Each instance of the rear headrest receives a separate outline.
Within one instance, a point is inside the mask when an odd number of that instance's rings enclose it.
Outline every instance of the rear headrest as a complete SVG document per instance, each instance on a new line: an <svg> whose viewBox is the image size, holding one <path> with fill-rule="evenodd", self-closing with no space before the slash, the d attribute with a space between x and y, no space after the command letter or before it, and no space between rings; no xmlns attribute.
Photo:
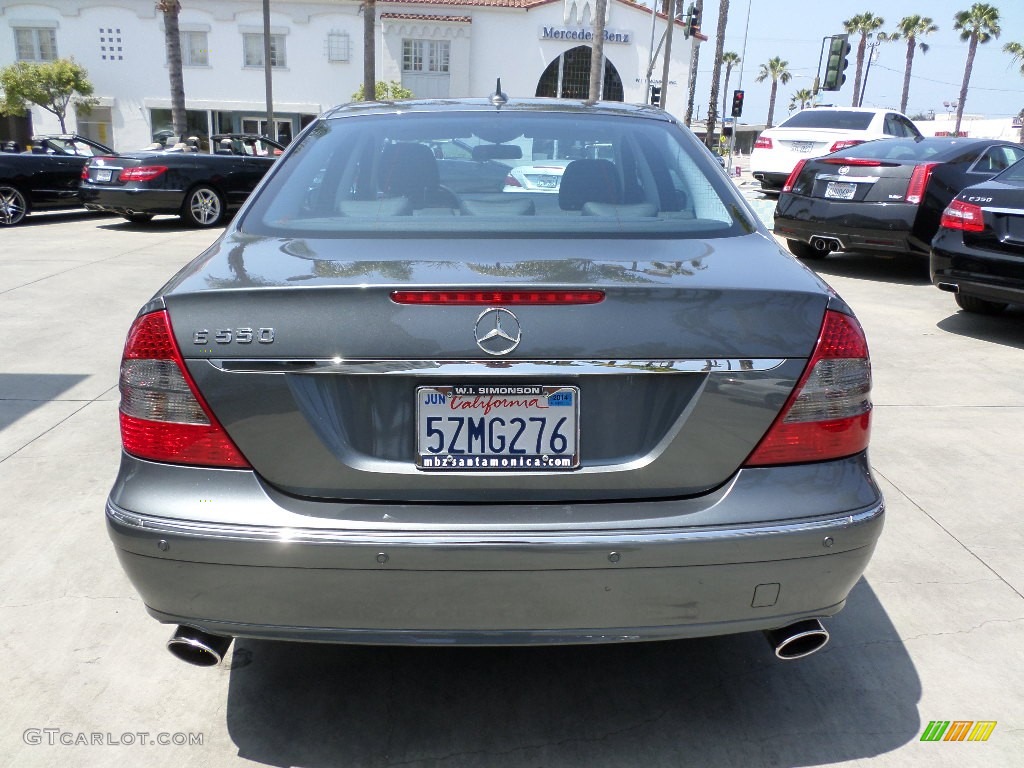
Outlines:
<svg viewBox="0 0 1024 768"><path fill-rule="evenodd" d="M387 144L382 153L380 178L382 191L389 196L409 196L422 195L425 190L434 190L439 186L440 180L438 166L432 150L427 145L416 143Z"/></svg>
<svg viewBox="0 0 1024 768"><path fill-rule="evenodd" d="M559 205L562 210L581 210L585 203L590 202L617 204L621 202L622 188L616 167L611 161L602 159L582 159L573 161L566 167L560 183L559 192Z"/></svg>

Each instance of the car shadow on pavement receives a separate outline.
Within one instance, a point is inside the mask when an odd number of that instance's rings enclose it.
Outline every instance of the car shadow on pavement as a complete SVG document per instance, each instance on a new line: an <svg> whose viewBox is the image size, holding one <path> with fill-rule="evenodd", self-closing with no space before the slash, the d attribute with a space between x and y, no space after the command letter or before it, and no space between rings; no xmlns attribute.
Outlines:
<svg viewBox="0 0 1024 768"><path fill-rule="evenodd" d="M33 212L16 225L18 229L35 226L45 226L50 224L54 225L63 222L69 222L96 219L108 219L112 214L75 208L66 210Z"/></svg>
<svg viewBox="0 0 1024 768"><path fill-rule="evenodd" d="M1024 347L1024 305L1011 305L1008 309L998 315L990 316L969 313L962 311L957 311L935 324L941 330L958 335L1020 349ZM950 295L951 305L954 298Z"/></svg>
<svg viewBox="0 0 1024 768"><path fill-rule="evenodd" d="M865 759L891 751L919 736L921 683L907 651L870 586L862 578L851 594L847 608L827 623L833 639L821 652L799 661L779 662L760 633L680 641L594 646L527 648L419 648L338 646L239 640L234 651L226 716L229 733L241 757L268 765L313 768L343 765L557 766L561 768L700 765L704 768L771 765L810 766Z"/></svg>
<svg viewBox="0 0 1024 768"><path fill-rule="evenodd" d="M929 264L926 255L908 254L889 257L855 252L839 252L818 260L803 260L803 263L826 279L829 275L887 283L909 285L930 285Z"/></svg>
<svg viewBox="0 0 1024 768"><path fill-rule="evenodd" d="M21 373L0 373L0 431L7 428L36 409L46 405L88 377L84 375L42 374Z"/></svg>

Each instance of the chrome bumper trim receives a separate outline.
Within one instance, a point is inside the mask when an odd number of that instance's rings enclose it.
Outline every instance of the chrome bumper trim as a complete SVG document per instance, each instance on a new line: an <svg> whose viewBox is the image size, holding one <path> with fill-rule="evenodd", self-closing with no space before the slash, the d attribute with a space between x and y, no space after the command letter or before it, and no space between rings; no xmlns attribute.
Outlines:
<svg viewBox="0 0 1024 768"><path fill-rule="evenodd" d="M380 375L385 374L452 377L488 375L541 377L560 375L660 374L741 372L767 372L782 366L788 360L779 358L742 359L734 358L668 360L555 360L462 360L439 361L425 360L350 360L335 359L208 359L209 364L220 370L231 373Z"/></svg>
<svg viewBox="0 0 1024 768"><path fill-rule="evenodd" d="M352 546L495 545L536 546L601 546L611 539L621 546L633 542L646 545L698 541L731 540L847 529L872 522L885 512L884 501L859 512L824 518L804 519L783 523L721 528L711 527L687 529L626 529L548 533L539 532L461 533L449 531L427 532L373 532L217 524L140 515L121 509L108 500L105 512L112 522L140 532L164 535L228 540Z"/></svg>

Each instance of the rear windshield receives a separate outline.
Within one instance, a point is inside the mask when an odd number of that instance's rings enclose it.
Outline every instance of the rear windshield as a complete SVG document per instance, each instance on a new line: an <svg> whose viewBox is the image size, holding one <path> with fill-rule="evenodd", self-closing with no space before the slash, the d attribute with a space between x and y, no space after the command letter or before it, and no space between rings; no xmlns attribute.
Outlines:
<svg viewBox="0 0 1024 768"><path fill-rule="evenodd" d="M1024 159L1011 166L997 177L999 181L1011 181L1024 182Z"/></svg>
<svg viewBox="0 0 1024 768"><path fill-rule="evenodd" d="M619 233L688 236L740 234L754 229L739 206L734 186L706 151L689 133L666 121L625 116L502 112L404 113L332 117L320 120L296 142L274 171L238 225L242 231L276 236L327 237L338 234L437 235L500 233L515 236L602 235Z"/></svg>
<svg viewBox="0 0 1024 768"><path fill-rule="evenodd" d="M842 111L806 109L797 113L782 123L778 127L793 128L814 128L852 130L867 130L875 113L855 111Z"/></svg>

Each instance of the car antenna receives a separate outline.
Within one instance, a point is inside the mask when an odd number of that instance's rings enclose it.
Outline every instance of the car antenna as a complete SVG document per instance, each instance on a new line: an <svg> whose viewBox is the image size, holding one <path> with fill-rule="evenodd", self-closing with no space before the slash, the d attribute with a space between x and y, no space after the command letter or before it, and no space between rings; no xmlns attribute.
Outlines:
<svg viewBox="0 0 1024 768"><path fill-rule="evenodd" d="M501 82L499 76L497 80L495 92L489 97L492 104L499 108L508 103L508 96L501 89Z"/></svg>

